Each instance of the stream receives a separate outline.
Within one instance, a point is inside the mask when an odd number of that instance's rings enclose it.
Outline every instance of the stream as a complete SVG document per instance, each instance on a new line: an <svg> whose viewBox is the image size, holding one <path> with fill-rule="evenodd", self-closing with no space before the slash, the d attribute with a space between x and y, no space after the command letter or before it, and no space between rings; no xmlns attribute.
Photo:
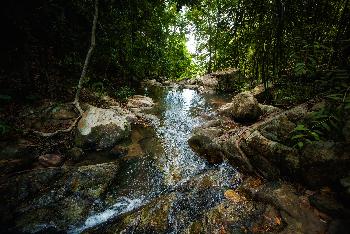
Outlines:
<svg viewBox="0 0 350 234"><path fill-rule="evenodd" d="M224 191L230 188L235 188L240 182L240 177L235 168L224 162L219 165L208 165L205 160L201 158L192 151L187 142L193 129L204 123L206 118L215 118L212 105L209 101L211 97L206 97L192 89L166 88L155 93L148 93L158 104L150 112L159 118L153 122L153 127L134 126L132 134L133 142L129 148L129 154L124 158L120 159L120 170L117 177L118 179L102 201L96 201L96 205L83 225L71 227L68 233L80 233L87 229L103 225L108 221L117 218L126 213L131 213L162 197L172 195L171 206L167 215L171 228L168 233L176 233L182 230L193 220L199 217L207 210L220 203L224 198Z"/></svg>

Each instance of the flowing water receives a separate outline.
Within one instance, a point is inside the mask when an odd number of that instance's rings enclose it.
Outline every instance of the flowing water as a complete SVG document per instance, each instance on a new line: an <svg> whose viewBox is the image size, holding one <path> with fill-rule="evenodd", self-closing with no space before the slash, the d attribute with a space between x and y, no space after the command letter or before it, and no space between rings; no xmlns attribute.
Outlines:
<svg viewBox="0 0 350 234"><path fill-rule="evenodd" d="M168 215L171 228L169 232L176 233L182 230L192 220L200 216L207 210L221 202L224 198L224 191L229 188L234 188L241 181L235 169L226 163L219 165L207 165L206 161L192 151L187 142L193 129L203 124L206 118L216 118L211 105L208 101L208 98L203 96L196 91L188 89L169 88L160 90L152 97L158 102L157 107L151 112L158 117L158 121L153 121L153 128L141 127L134 127L132 137L135 141L131 148L132 153L120 160L120 169L117 179L103 201L97 201L95 207L83 225L71 228L70 233L79 233L89 228L100 225L125 213L134 211L164 196L171 194L175 197L172 201L170 210ZM204 177L209 179L208 185L203 186Z"/></svg>

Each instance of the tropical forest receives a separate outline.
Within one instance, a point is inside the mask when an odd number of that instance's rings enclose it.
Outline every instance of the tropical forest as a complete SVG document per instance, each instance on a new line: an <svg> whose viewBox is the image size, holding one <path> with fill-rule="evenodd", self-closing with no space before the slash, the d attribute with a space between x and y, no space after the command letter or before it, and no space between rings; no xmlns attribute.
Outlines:
<svg viewBox="0 0 350 234"><path fill-rule="evenodd" d="M0 11L0 160L0 233L90 233L152 233L223 234L227 233L348 234L350 228L350 0L61 0L3 1Z"/></svg>

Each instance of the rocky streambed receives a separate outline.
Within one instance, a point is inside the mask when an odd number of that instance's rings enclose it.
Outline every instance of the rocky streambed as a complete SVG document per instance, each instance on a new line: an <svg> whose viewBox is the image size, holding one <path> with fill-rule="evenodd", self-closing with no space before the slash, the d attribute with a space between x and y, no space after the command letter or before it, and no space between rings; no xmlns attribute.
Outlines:
<svg viewBox="0 0 350 234"><path fill-rule="evenodd" d="M2 233L267 233L338 233L347 228L348 210L334 198L332 190L328 188L310 190L293 182L281 182L280 176L303 175L298 154L293 149L276 144L269 136L281 138L295 125L286 117L271 118L281 110L259 104L250 92L234 98L234 102L248 105L235 107L231 101L214 94L201 94L193 83L184 87L161 87L155 82L147 91L153 99L135 95L125 107L113 106L107 109L92 107L87 107L75 133L74 147L67 151L60 163L53 164L58 157L49 156L29 158L24 165L22 156L14 160L4 156L0 192L3 198L0 205ZM238 121L245 119L258 122L266 117L278 123L273 125L259 124L253 131ZM27 161L35 161L39 166L22 166L32 163ZM237 119L236 112L241 112ZM8 170L10 164L14 169ZM282 155L281 159L273 160Z"/></svg>

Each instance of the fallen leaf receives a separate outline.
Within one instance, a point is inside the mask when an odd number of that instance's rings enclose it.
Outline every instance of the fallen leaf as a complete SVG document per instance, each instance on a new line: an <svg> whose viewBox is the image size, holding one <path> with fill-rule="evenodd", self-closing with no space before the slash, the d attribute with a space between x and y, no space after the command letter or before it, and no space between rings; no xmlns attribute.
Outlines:
<svg viewBox="0 0 350 234"><path fill-rule="evenodd" d="M230 190L225 191L224 196L231 201L235 202L239 202L245 199L243 198L245 197L240 196L236 191L230 189Z"/></svg>

